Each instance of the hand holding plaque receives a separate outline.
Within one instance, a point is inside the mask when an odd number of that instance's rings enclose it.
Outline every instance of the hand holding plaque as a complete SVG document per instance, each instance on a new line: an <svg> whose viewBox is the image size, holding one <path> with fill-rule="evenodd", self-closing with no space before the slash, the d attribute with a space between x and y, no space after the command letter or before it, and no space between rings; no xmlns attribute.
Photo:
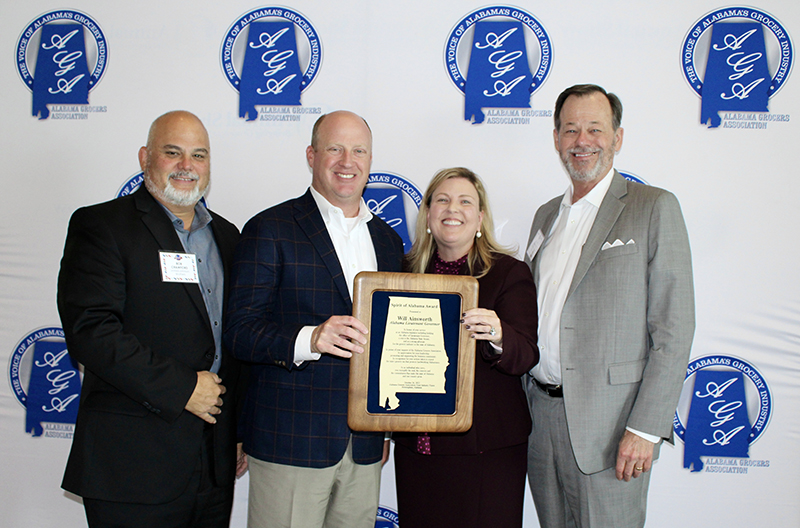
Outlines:
<svg viewBox="0 0 800 528"><path fill-rule="evenodd" d="M475 342L461 322L462 314L477 305L477 280L467 276L453 276L364 272L355 279L354 316L369 327L364 354L356 354L351 359L348 423L352 429L366 431L428 431L451 432L465 431L471 427L474 374Z"/></svg>

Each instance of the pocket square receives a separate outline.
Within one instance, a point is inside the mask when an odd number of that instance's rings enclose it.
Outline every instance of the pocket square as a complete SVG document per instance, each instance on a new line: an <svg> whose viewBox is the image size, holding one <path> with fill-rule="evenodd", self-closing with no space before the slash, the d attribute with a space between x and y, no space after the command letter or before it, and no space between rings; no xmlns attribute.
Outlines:
<svg viewBox="0 0 800 528"><path fill-rule="evenodd" d="M608 241L605 242L601 248L601 251L604 250L625 245L620 239L616 239L613 243L609 243Z"/></svg>
<svg viewBox="0 0 800 528"><path fill-rule="evenodd" d="M635 241L632 239L631 239L625 244L627 245L631 245L635 244Z"/></svg>

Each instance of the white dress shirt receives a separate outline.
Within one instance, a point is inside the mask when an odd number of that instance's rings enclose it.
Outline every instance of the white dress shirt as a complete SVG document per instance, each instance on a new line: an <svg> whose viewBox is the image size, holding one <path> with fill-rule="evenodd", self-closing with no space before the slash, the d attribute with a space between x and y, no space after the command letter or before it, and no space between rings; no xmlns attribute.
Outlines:
<svg viewBox="0 0 800 528"><path fill-rule="evenodd" d="M367 223L372 219L372 215L362 197L359 207L359 212L357 216L352 218L346 218L341 208L334 206L314 188L310 187L311 193L319 209L338 258L352 299L354 278L360 271L377 271L377 259ZM318 360L322 355L311 351L311 336L316 326L305 326L300 332L295 342L295 350L294 361L298 365L304 361Z"/></svg>
<svg viewBox="0 0 800 528"><path fill-rule="evenodd" d="M540 382L549 385L561 385L560 342L560 320L563 309L583 247L587 239L601 204L610 186L613 174L613 169L585 196L572 204L573 189L572 185L566 190L557 217L540 250L539 277L537 294L539 311L538 343L541 361L529 372Z"/></svg>

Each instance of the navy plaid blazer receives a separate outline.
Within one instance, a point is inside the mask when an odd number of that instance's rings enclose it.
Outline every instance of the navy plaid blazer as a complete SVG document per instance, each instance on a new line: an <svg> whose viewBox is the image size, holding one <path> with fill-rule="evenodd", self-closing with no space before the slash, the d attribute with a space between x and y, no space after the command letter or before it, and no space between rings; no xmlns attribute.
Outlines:
<svg viewBox="0 0 800 528"><path fill-rule="evenodd" d="M234 356L253 365L240 430L243 435L245 452L261 460L288 465L317 468L333 466L343 458L351 433L353 437L353 457L358 464L378 462L382 457L383 433L352 433L347 424L349 360L325 354L318 360L303 363L299 367L294 364L295 340L302 327L319 325L334 315L351 315L352 303L338 258L320 212L311 194L308 190L304 195L261 212L246 223L235 253L224 339ZM401 271L403 248L401 238L381 219L374 217L368 224L380 271Z"/></svg>

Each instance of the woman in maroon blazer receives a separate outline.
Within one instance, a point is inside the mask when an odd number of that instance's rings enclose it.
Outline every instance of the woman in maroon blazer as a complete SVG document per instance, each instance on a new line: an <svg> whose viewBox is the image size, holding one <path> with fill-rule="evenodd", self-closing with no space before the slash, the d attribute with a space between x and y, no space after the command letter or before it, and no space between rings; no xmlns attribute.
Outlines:
<svg viewBox="0 0 800 528"><path fill-rule="evenodd" d="M521 526L527 461L527 442L531 427L531 420L520 377L538 363L536 290L528 266L508 254L494 239L492 220L483 184L475 174L465 168L452 168L437 172L426 190L418 217L415 243L407 257L407 268L410 272L473 275L479 280L479 308L467 311L462 322L477 341L473 426L465 433L418 434L395 433L395 469L400 523L405 528L443 526L508 528Z"/></svg>

